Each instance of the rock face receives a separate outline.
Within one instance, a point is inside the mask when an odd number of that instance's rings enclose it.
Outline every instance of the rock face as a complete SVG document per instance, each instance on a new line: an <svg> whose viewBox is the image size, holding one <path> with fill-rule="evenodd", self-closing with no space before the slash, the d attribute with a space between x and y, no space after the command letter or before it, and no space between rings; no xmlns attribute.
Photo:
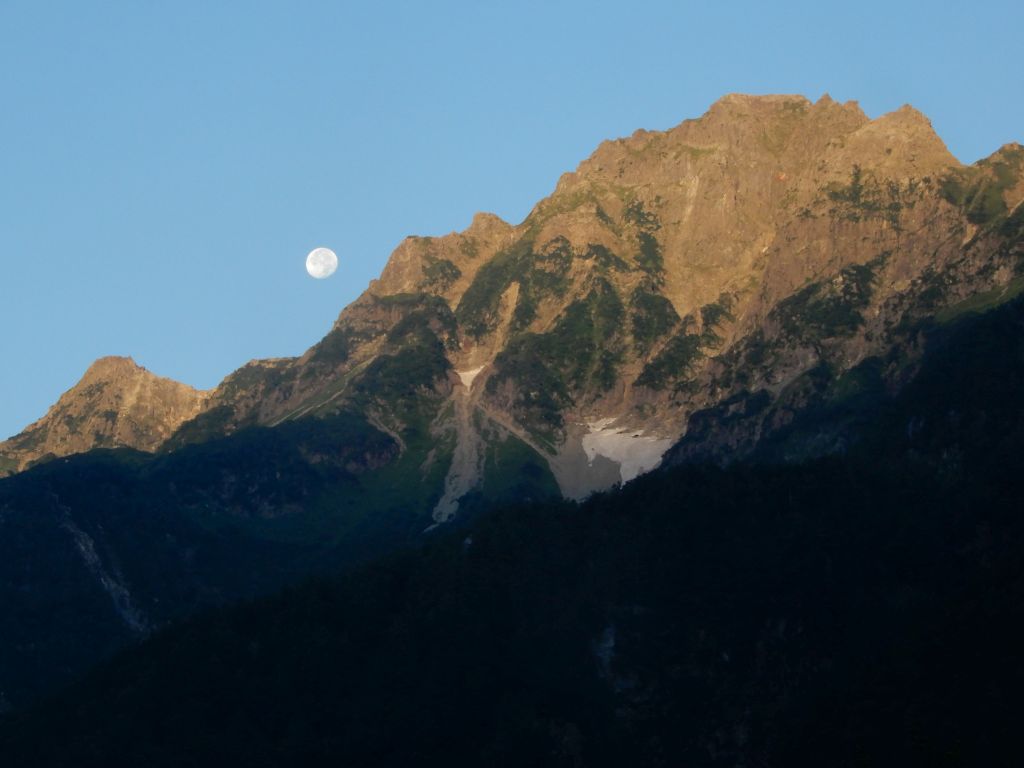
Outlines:
<svg viewBox="0 0 1024 768"><path fill-rule="evenodd" d="M488 451L512 437L546 460L564 495L578 498L654 467L667 447L683 438L673 460L733 460L754 450L807 406L834 398L870 366L875 386L898 388L914 371L916 328L979 300L999 302L1020 288L1024 147L1009 144L987 160L966 168L951 155L924 116L909 106L871 121L855 103L787 96L728 95L701 117L664 132L638 131L628 138L603 143L517 226L480 213L464 233L404 239L366 293L344 310L327 337L299 358L253 362L228 377L209 397L187 400L198 412L164 444L171 447L261 425L355 408L396 438L415 423L436 438L428 461L450 462L450 475L434 519L445 520L457 511L458 497L478 486L488 471ZM842 450L841 434L818 439L813 451ZM169 432L142 447L155 448Z"/></svg>
<svg viewBox="0 0 1024 768"><path fill-rule="evenodd" d="M153 452L168 439L183 423L200 413L206 394L185 385L153 374L127 357L104 357L93 363L79 382L62 396L44 417L27 427L23 432L0 445L0 470L18 471L35 462L82 452L101 447L129 447Z"/></svg>

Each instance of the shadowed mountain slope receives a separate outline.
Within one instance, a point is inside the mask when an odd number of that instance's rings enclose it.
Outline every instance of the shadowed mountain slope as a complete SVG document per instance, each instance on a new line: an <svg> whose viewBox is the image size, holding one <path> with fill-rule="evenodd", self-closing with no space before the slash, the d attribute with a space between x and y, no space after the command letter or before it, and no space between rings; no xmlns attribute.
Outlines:
<svg viewBox="0 0 1024 768"><path fill-rule="evenodd" d="M886 398L848 456L805 463L663 469L579 506L564 503L506 509L418 551L393 556L334 580L311 583L271 599L211 614L171 629L92 674L85 682L34 711L0 720L0 753L10 765L210 765L239 760L252 765L672 765L855 766L1012 765L1017 752L1024 592L1024 486L1024 415L1018 395L1024 385L1024 304L1018 302L932 330L917 378L900 394Z"/></svg>

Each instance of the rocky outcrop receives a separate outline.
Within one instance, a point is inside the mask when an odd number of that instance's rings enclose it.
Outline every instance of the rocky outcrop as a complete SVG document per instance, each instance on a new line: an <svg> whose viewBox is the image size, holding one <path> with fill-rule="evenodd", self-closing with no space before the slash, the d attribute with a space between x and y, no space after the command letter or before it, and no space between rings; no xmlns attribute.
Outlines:
<svg viewBox="0 0 1024 768"><path fill-rule="evenodd" d="M78 383L64 394L44 417L30 425L19 434L0 444L0 470L16 471L48 458L61 457L98 448L128 447L144 451L154 451L168 439L183 423L199 414L207 394L175 381L156 376L127 357L104 357L93 363Z"/></svg>

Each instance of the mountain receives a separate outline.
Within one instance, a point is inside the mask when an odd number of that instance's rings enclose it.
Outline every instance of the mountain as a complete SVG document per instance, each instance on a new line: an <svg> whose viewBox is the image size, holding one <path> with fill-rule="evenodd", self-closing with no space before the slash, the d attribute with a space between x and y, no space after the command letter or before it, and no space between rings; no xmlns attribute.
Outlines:
<svg viewBox="0 0 1024 768"><path fill-rule="evenodd" d="M963 166L950 154L925 117L909 106L870 121L856 104L789 96L729 95L703 115L664 132L637 131L631 138L603 143L516 227L479 213L466 231L441 237L408 237L391 256L379 280L342 313L329 335L300 358L255 361L231 375L202 401L202 411L161 444L166 449L243 429L356 407L379 428L396 435L411 424L446 435L450 445L423 448L449 467L444 493L433 509L437 522L457 512L459 499L482 483L488 452L511 435L549 465L564 496L577 499L655 467L665 450L718 409L758 411L736 434L702 438L699 452L744 452L798 402L871 361L895 355L878 373L885 386L899 386L914 350L907 328L978 294L1007 298L1019 291L1018 267L1024 149L1011 144L975 166ZM397 407L401 391L418 391L414 413ZM155 444L116 439L115 443L152 451Z"/></svg>
<svg viewBox="0 0 1024 768"><path fill-rule="evenodd" d="M928 341L913 382L889 396L846 456L802 462L663 467L618 490L575 504L517 505L486 516L415 549L255 602L207 614L159 633L40 707L0 719L0 757L6 765L246 765L843 766L1015 765L1019 760L1020 689L1024 679L1019 650L1024 626L1024 412L1019 394L1024 383L1024 298L923 330Z"/></svg>
<svg viewBox="0 0 1024 768"><path fill-rule="evenodd" d="M252 361L205 394L166 384L171 396L130 396L134 368L76 386L42 421L5 445L4 460L11 469L36 464L0 481L0 599L10 608L0 623L0 695L16 707L68 680L125 644L205 607L271 592L310 573L333 572L474 521L500 505L553 498L580 499L666 464L795 463L861 451L880 414L916 381L933 340L974 313L1011 304L1024 286L1024 147L1013 144L968 167L951 156L925 117L908 106L870 121L856 104L789 96L731 96L673 129L603 143L517 226L479 213L465 232L404 239L370 288L343 311L324 339L298 358Z"/></svg>
<svg viewBox="0 0 1024 768"><path fill-rule="evenodd" d="M487 428L509 431L546 459L564 495L576 499L649 469L686 430L692 414L742 399L786 401L788 384L826 366L832 379L907 342L900 334L907 324L984 291L1016 292L1016 256L998 222L1019 226L1023 149L1013 144L977 166L964 167L953 158L922 115L908 106L872 122L856 105L789 97L730 96L720 100L702 117L665 132L642 132L601 146L517 227L481 213L466 231L437 238L407 238L391 257L379 281L345 311L324 341L300 359L245 369L212 394L207 412L179 436L191 440L249 423L267 424L335 407L354 396L364 367L380 361L380 340L415 317L430 316L436 344L422 389L434 388L449 404L435 412L455 437L453 476L434 514L439 520L455 511L458 496L480 481L483 435L471 413Z"/></svg>
<svg viewBox="0 0 1024 768"><path fill-rule="evenodd" d="M777 384L812 368L826 355L842 370L892 343L884 329L901 321L910 304L882 310L893 296L915 292L925 267L940 271L963 255L970 221L942 193L943 178L963 170L922 116L908 107L871 122L856 105L789 97L733 96L718 101L705 116L663 133L646 131L600 147L517 227L479 214L465 233L405 240L366 294L344 311L326 340L299 359L245 369L212 394L207 412L181 433L185 439L329 409L350 398L363 367L379 359L379 342L398 323L407 322L394 305L431 317L437 343L431 364L438 375L420 382L451 403L455 454L449 491L434 511L438 520L454 512L459 495L480 480L481 446L489 443L469 414L522 440L548 463L564 495L576 499L650 469L685 430L689 414L739 394L734 382L723 382L717 362L777 325L778 304L813 282L826 287L852 269L860 281L835 298L823 288L808 303L836 304L849 315L842 327L810 329L828 343L823 351L789 343L786 357L762 366L761 378ZM993 243L978 245L974 264L988 262ZM957 288L973 294L973 275L961 279ZM1020 202L1016 186L1005 205Z"/></svg>
<svg viewBox="0 0 1024 768"><path fill-rule="evenodd" d="M184 384L156 376L127 357L104 357L93 363L78 383L63 395L44 417L30 425L19 434L0 444L0 475L19 471L35 463L104 447L126 446L145 451L155 451L185 422L193 418L201 411L206 395Z"/></svg>

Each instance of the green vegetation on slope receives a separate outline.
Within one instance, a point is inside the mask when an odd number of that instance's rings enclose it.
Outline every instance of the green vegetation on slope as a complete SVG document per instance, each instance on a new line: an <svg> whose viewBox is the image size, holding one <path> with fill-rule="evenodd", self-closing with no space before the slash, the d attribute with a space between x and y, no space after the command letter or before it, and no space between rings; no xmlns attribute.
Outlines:
<svg viewBox="0 0 1024 768"><path fill-rule="evenodd" d="M963 209L969 221L977 225L987 225L1003 218L1008 211L1004 196L1005 191L1020 181L1024 165L1024 147L1016 146L1005 148L992 157L981 161L973 166L955 171L941 180L940 192L948 202Z"/></svg>
<svg viewBox="0 0 1024 768"><path fill-rule="evenodd" d="M856 221L873 218L884 219L893 229L901 229L900 217L903 209L913 207L917 200L922 182L912 178L904 188L896 181L891 179L881 182L871 172L866 172L858 165L853 166L849 183L845 185L831 184L827 190L828 198L837 205L831 209L831 213L847 220Z"/></svg>
<svg viewBox="0 0 1024 768"><path fill-rule="evenodd" d="M513 283L518 285L518 296L512 317L511 328L512 332L524 330L535 319L540 302L550 297L564 297L570 283L568 275L574 259L593 263L597 275L605 275L611 271L625 272L631 269L626 262L604 246L592 243L581 253L574 253L568 241L563 237L556 237L538 250L526 237L510 249L500 253L480 270L459 304L456 314L470 336L479 337L496 328L500 299Z"/></svg>
<svg viewBox="0 0 1024 768"><path fill-rule="evenodd" d="M478 338L493 330L497 325L501 298L513 283L519 284L519 295L513 318L513 329L523 329L534 319L538 304L547 297L564 295L569 285L568 274L573 258L572 248L564 238L558 238L536 249L533 241L523 238L509 248L500 252L480 268L460 302L456 312L460 325L470 336Z"/></svg>
<svg viewBox="0 0 1024 768"><path fill-rule="evenodd" d="M593 260L598 274L605 274L612 271L621 272L628 272L632 270L626 261L625 261L603 245L591 243L587 248L578 258L584 261Z"/></svg>
<svg viewBox="0 0 1024 768"><path fill-rule="evenodd" d="M671 382L684 381L692 375L698 362L704 358L702 334L687 332L693 325L692 319L683 322L683 331L673 336L655 358L646 365L637 380L638 385L658 390L666 388Z"/></svg>
<svg viewBox="0 0 1024 768"><path fill-rule="evenodd" d="M622 331L624 308L615 288L605 278L596 278L587 296L570 304L547 333L524 333L513 338L495 360L496 372L488 379L487 392L493 395L506 380L515 382L517 394L514 407L528 414L527 423L540 425L539 434L549 440L562 425L561 409L573 403L573 392L586 396L603 393L614 385L623 352Z"/></svg>
<svg viewBox="0 0 1024 768"><path fill-rule="evenodd" d="M423 278L420 284L420 288L441 292L448 290L461 275L461 271L454 263L447 259L440 259L428 253L425 258L426 264L423 269Z"/></svg>
<svg viewBox="0 0 1024 768"><path fill-rule="evenodd" d="M476 426L483 438L484 459L482 484L459 501L459 519L463 524L491 511L497 506L512 505L559 499L561 495L558 485L545 459L526 443L489 420L478 411L476 415Z"/></svg>
<svg viewBox="0 0 1024 768"><path fill-rule="evenodd" d="M1024 291L1024 276L1012 280L1004 286L1000 286L974 295L940 311L935 316L936 322L943 324L948 323L968 313L979 313L987 311L1016 298Z"/></svg>
<svg viewBox="0 0 1024 768"><path fill-rule="evenodd" d="M633 293L630 304L631 312L631 329L636 349L640 355L645 356L650 352L653 346L678 325L680 319L671 302L663 296L639 286Z"/></svg>
<svg viewBox="0 0 1024 768"><path fill-rule="evenodd" d="M311 363L335 366L346 363L354 347L358 342L365 340L365 336L349 326L334 327L321 341L312 348Z"/></svg>
<svg viewBox="0 0 1024 768"><path fill-rule="evenodd" d="M794 338L810 341L851 336L864 322L861 312L869 303L874 290L877 273L889 256L886 252L866 264L846 266L834 277L828 280L812 283L781 302L773 309L770 316L778 321L785 333Z"/></svg>
<svg viewBox="0 0 1024 768"><path fill-rule="evenodd" d="M723 324L734 320L731 310L734 299L723 293L717 301L702 307L700 311L702 327L697 333L695 317L689 315L682 320L681 328L665 345L653 359L645 365L636 383L656 390L664 389L673 384L676 390L684 389L696 370L698 363L706 357L706 352L719 346L723 341L718 332Z"/></svg>
<svg viewBox="0 0 1024 768"><path fill-rule="evenodd" d="M623 217L625 221L633 225L636 231L638 250L635 260L638 268L646 274L651 285L660 287L664 282L664 260L661 245L655 234L662 227L657 215L647 210L640 201L634 200L627 205L624 211Z"/></svg>

